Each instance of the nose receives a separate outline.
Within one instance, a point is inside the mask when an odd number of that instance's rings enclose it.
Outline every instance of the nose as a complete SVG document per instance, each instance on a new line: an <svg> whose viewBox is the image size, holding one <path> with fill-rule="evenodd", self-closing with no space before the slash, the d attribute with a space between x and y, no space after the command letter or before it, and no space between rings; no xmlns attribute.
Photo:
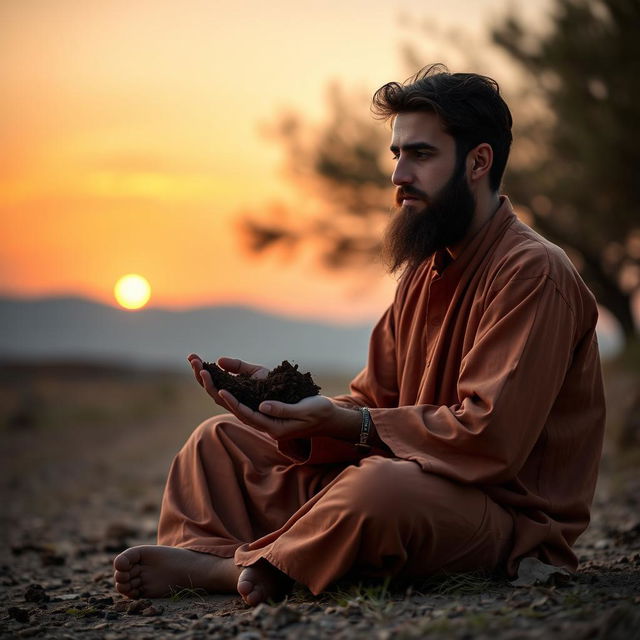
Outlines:
<svg viewBox="0 0 640 640"><path fill-rule="evenodd" d="M413 175L407 162L401 157L397 161L393 172L391 178L392 183L396 186L400 186L410 184L413 180Z"/></svg>

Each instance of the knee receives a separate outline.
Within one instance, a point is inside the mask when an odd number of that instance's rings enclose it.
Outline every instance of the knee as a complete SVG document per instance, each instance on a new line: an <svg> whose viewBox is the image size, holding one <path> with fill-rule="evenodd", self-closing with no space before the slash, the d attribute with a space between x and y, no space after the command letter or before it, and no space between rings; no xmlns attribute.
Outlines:
<svg viewBox="0 0 640 640"><path fill-rule="evenodd" d="M421 471L418 466L411 462L391 459L375 456L363 460L359 467L349 467L344 473L344 496L346 508L355 514L376 520L401 519L410 514L415 507L409 487L414 483L418 481Z"/></svg>
<svg viewBox="0 0 640 640"><path fill-rule="evenodd" d="M374 456L363 460L359 467L349 467L344 474L344 490L343 497L347 509L380 520L412 521L419 516L424 519L437 519L456 509L456 492L463 490L454 483L444 478L424 472L417 464L410 461Z"/></svg>

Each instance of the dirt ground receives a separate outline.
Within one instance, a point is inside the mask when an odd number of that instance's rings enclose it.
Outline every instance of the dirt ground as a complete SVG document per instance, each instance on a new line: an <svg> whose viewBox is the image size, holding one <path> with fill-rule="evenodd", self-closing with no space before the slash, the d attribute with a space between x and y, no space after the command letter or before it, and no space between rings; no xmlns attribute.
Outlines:
<svg viewBox="0 0 640 640"><path fill-rule="evenodd" d="M476 575L448 576L410 585L378 582L339 584L318 598L299 586L285 603L248 609L237 596L214 596L192 591L178 592L172 598L134 603L121 598L113 589L111 561L118 552L134 544L153 543L163 483L172 457L196 425L215 411L215 406L188 375L157 372L136 372L114 367L64 366L41 368L6 366L0 369L0 519L0 637L119 639L282 638L373 638L381 640L396 638L542 638L627 640L640 637L640 451L636 447L616 448L616 427L636 378L608 375L609 430L590 528L576 544L582 567L570 580L527 587L514 587L506 580ZM316 377L326 394L344 391L346 380Z"/></svg>

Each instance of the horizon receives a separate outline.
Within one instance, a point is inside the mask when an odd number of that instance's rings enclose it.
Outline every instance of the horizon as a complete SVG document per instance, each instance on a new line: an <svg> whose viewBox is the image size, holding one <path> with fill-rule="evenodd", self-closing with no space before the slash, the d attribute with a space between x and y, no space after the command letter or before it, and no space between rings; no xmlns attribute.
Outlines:
<svg viewBox="0 0 640 640"><path fill-rule="evenodd" d="M275 7L252 0L245 6L217 8L199 0L177 5L169 0L144 0L140 3L57 0L47 3L3 3L0 7L3 41L0 74L5 93L5 116L0 124L5 151L0 160L1 217L4 241L0 247L0 293L4 295L81 295L112 304L112 286L126 273L139 273L152 284L150 306L181 308L214 304L246 304L299 315L352 319L378 315L392 299L394 282L379 270L332 272L319 266L315 247L308 245L292 256L279 252L253 257L242 244L236 227L243 214L267 212L282 203L302 217L320 206L285 175L282 149L264 133L277 117L293 110L314 127L328 119L327 96L331 83L369 95L383 83L410 75L401 44L419 45L426 62L442 61L454 68L463 60L448 30L462 28L469 43L489 52L488 26L507 11L502 0L458 0L442 8L425 0L330 2L311 9L289 0ZM510 2L531 24L542 25L550 3ZM497 58L495 75L508 86L514 72L503 58ZM429 23L430 38L424 39L424 23Z"/></svg>

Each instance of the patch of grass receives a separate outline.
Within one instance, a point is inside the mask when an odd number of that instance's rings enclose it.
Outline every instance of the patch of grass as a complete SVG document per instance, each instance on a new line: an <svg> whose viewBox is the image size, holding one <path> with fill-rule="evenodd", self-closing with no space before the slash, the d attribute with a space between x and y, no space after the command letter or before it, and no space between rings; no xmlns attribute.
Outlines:
<svg viewBox="0 0 640 640"><path fill-rule="evenodd" d="M562 594L562 606L570 608L583 606L582 605L586 602L582 595L576 592L569 591Z"/></svg>
<svg viewBox="0 0 640 640"><path fill-rule="evenodd" d="M208 594L206 590L202 588L180 588L170 587L170 599L175 602L183 600L187 598L195 598L203 601Z"/></svg>
<svg viewBox="0 0 640 640"><path fill-rule="evenodd" d="M430 578L420 583L420 591L424 591L446 596L467 596L487 594L497 589L496 579L485 573L472 572L474 573L445 574Z"/></svg>
<svg viewBox="0 0 640 640"><path fill-rule="evenodd" d="M371 615L379 620L388 617L392 610L393 604L389 588L391 577L386 577L382 583L366 583L360 582L350 585L345 588L338 587L328 595L338 607L347 608L352 607L359 608L364 615Z"/></svg>
<svg viewBox="0 0 640 640"><path fill-rule="evenodd" d="M99 614L99 610L94 607L78 608L73 607L65 610L66 614L81 618Z"/></svg>

